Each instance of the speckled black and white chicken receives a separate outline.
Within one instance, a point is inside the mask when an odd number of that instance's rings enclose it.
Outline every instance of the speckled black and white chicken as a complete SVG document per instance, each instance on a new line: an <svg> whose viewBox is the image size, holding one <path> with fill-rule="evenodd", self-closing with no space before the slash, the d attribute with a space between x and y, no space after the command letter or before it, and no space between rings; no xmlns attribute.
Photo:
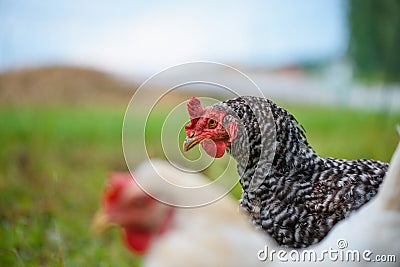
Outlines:
<svg viewBox="0 0 400 267"><path fill-rule="evenodd" d="M400 256L400 147L400 142L392 157L389 168L377 194L373 199L354 212L347 218L337 223L325 238L319 243L302 250L303 249L295 250L303 256L290 258L289 256L285 257L286 261L281 261L277 259L276 254L274 259L270 256L264 263L268 266L278 267L283 266L296 266L301 267L320 266L341 266L362 267L371 266L398 267ZM333 252L330 256L327 251ZM266 245L271 246L267 240ZM291 255L288 250L286 255Z"/></svg>
<svg viewBox="0 0 400 267"><path fill-rule="evenodd" d="M347 160L320 157L308 143L303 129L294 116L268 99L248 96L225 101L203 108L198 98L192 97L187 104L191 122L185 127L187 137L184 144L185 152L200 143L209 156L222 157L226 150L237 160L241 184L243 189L240 204L249 214L254 224L268 233L282 246L297 248L307 247L322 240L336 223L347 217L375 196L388 168L387 163L367 159Z"/></svg>

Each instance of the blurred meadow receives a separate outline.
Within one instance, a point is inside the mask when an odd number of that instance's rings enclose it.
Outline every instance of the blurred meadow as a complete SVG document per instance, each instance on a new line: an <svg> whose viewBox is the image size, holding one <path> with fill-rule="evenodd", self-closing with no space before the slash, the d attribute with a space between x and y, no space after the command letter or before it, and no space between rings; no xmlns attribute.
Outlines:
<svg viewBox="0 0 400 267"><path fill-rule="evenodd" d="M0 266L139 266L141 258L126 250L120 239L120 232L115 227L98 236L90 231L91 220L99 206L101 193L108 173L116 170L127 171L122 148L122 126L126 108L133 94L147 74L127 76L128 65L121 69L118 60L124 57L116 56L115 61L107 61L117 49L101 50L98 58L86 50L75 49L80 52L69 61L54 57L45 61L42 54L37 54L38 62L27 52L30 48L18 46L24 41L11 34L10 39L3 38L0 79ZM259 84L265 94L293 114L306 130L308 141L320 155L347 159L370 158L388 162L399 140L395 127L400 123L399 72L396 47L388 46L391 53L382 55L373 52L373 62L367 62L368 52L365 47L361 56L357 51L358 39L346 38L344 48L340 45L330 56L317 56L308 61L298 57L280 64L262 64L263 59L268 63L272 52L263 56L252 54L248 57L257 60L243 62L236 55L244 51L228 50L222 59L225 64L232 62L237 68L267 81ZM171 94L152 115L146 136L147 149L150 156L165 158L160 139L160 132L167 113L177 104L182 103L197 92L190 94ZM189 60L218 60L222 57L197 54L193 57L179 57L179 49L175 49L171 58L159 64L144 66L152 73L166 66ZM369 10L350 13L347 8L341 14L345 19L347 11L357 21L356 25L349 23L353 33L375 8L371 1ZM227 159L227 154L203 172L210 177L217 177ZM181 121L176 120L172 126L180 129L179 137L167 131L166 136L182 145L184 136ZM0 14L0 19L7 18L7 9L12 15L19 7L5 5ZM389 43L399 37L399 32L387 30ZM224 96L215 92L197 93L224 100ZM240 197L241 190L238 184L231 192L236 198ZM146 62L145 53L140 58L130 57L128 61ZM137 120L147 115L141 108L137 107ZM131 138L139 136L143 128L136 127ZM145 159L146 155L137 154L134 159L138 163ZM381 62L384 67L363 69L359 65L380 66ZM90 55L87 62L79 62L77 58L85 58L86 52ZM325 101L333 90L340 101L331 97ZM149 53L154 56L158 46L152 46ZM337 4L343 9L343 1L329 1ZM353 99L348 102L340 100L350 95ZM380 57L389 60L388 65L379 61ZM263 20L262 14L256 13L255 19ZM200 151L196 148L189 157L197 155ZM378 99L374 95L383 96L382 101L377 104ZM1 32L3 37L14 27ZM62 46L63 38L53 46ZM140 66L133 64L133 69L140 71ZM313 88L325 88L328 91L319 91ZM381 51L379 46L368 49ZM347 72L349 66L353 66L354 71ZM237 173L232 171L231 176L236 179ZM267 42L272 35L260 40ZM11 25L10 20L4 19L7 23L2 25ZM360 86L363 98L357 93ZM354 36L369 37L362 33ZM230 17L228 13L216 13ZM24 51L21 57L16 51ZM396 23L392 28L400 29ZM80 39L72 34L76 42ZM10 51L14 51L14 57L10 56ZM264 29L258 29L260 36ZM351 1L356 6L359 1ZM285 54L284 50L275 54ZM305 87L314 89L308 92ZM113 8L110 13L116 15Z"/></svg>

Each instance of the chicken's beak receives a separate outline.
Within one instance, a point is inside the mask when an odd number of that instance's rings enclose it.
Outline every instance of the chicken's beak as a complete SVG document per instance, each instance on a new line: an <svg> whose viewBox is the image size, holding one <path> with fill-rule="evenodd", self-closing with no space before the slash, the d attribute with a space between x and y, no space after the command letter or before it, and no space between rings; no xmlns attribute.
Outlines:
<svg viewBox="0 0 400 267"><path fill-rule="evenodd" d="M184 142L183 145L183 149L185 152L188 151L195 146L201 142L204 138L203 136L194 136L192 137L186 137Z"/></svg>
<svg viewBox="0 0 400 267"><path fill-rule="evenodd" d="M95 234L99 234L105 230L106 229L113 225L110 220L109 216L102 211L103 210L98 210L95 215L92 221L91 228L91 229Z"/></svg>

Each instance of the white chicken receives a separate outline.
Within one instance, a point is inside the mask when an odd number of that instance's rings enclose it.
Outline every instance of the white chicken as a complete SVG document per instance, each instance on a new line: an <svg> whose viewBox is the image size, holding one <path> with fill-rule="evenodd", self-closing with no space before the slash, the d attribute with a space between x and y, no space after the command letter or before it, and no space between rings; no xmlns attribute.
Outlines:
<svg viewBox="0 0 400 267"><path fill-rule="evenodd" d="M265 262L258 261L257 252L262 249L267 241L274 247L274 242L261 232L254 229L247 217L238 210L237 201L227 196L212 204L196 208L178 208L164 204L152 198L141 190L128 173L113 173L109 180L109 186L105 188L101 210L96 215L93 226L98 230L111 223L119 225L124 230L124 237L128 248L137 253L144 254L143 266L150 267L197 267L220 267L227 266L231 267L256 266L265 266ZM178 170L165 161L153 160L152 164L144 163L134 171L134 176L148 183L146 187L153 192L157 191L172 200L177 198L188 197L187 195L177 195L164 189L166 187L159 188L159 173L165 178L177 184L193 185L206 184L211 182L201 174L189 174ZM224 192L217 187L213 187L211 194L219 193L223 196Z"/></svg>

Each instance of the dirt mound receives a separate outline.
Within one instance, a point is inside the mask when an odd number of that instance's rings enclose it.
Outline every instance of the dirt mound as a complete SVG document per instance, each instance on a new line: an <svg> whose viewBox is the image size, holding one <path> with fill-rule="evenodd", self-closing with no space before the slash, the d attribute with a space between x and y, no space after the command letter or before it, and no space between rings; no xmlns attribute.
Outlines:
<svg viewBox="0 0 400 267"><path fill-rule="evenodd" d="M48 68L29 69L16 71L0 74L0 103L3 105L20 105L39 104L41 105L66 104L111 104L127 103L131 97L138 85L134 84L130 84L110 75L94 70L72 67L46 67Z"/></svg>

